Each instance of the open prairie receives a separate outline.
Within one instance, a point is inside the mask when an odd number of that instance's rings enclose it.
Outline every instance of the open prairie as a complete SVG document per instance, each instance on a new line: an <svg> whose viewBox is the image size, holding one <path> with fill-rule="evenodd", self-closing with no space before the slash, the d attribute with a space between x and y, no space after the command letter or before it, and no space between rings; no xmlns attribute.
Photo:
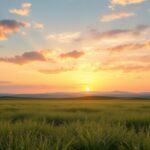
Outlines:
<svg viewBox="0 0 150 150"><path fill-rule="evenodd" d="M78 99L74 100L41 100L23 99L0 99L0 150L150 150L150 100L145 100L115 99L109 100L82 100Z"/></svg>

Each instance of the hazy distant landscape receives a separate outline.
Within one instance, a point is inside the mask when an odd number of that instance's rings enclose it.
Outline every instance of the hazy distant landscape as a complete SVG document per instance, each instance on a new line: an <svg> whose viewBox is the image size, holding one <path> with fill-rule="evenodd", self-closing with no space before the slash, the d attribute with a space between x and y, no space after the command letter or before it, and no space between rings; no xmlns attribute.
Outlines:
<svg viewBox="0 0 150 150"><path fill-rule="evenodd" d="M0 150L35 150L35 148L41 150L150 150L150 100L123 99L103 100L104 99L97 100L91 99L85 100L76 99L63 100L29 99L13 98L9 99L5 98L0 98Z"/></svg>
<svg viewBox="0 0 150 150"><path fill-rule="evenodd" d="M33 98L58 98L62 99L69 98L83 98L84 100L84 97L97 97L101 98L106 97L110 98L111 97L118 98L122 97L120 98L148 98L149 100L150 96L150 92L132 92L118 91L102 92L94 92L90 91L92 92L62 92L48 93L44 93L28 94L2 94L1 92L0 97L16 97Z"/></svg>

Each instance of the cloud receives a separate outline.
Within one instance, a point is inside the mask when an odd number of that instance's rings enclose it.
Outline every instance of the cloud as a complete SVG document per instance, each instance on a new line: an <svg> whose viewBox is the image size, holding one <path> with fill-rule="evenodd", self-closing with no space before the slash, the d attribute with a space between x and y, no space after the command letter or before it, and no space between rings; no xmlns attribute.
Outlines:
<svg viewBox="0 0 150 150"><path fill-rule="evenodd" d="M143 55L136 55L134 56L130 55L132 56L128 56L125 58L123 59L127 61L125 62L129 61L127 62L135 62L137 64L138 63L147 64L148 65L149 64L150 66L150 60L149 62L150 58L150 56L148 53L147 55L145 54Z"/></svg>
<svg viewBox="0 0 150 150"><path fill-rule="evenodd" d="M65 88L65 90L67 89L69 90L70 88L74 88L74 86L68 83L69 84L63 85L57 85L52 83L50 84L35 84L37 85L33 84L20 84L14 83L10 85L0 85L0 89L1 93L10 93L15 94L13 93L23 94L27 93L27 94L31 93L31 94L35 93L39 93L40 90L41 93L45 93L47 90L47 92L52 91L54 92L59 91L63 91Z"/></svg>
<svg viewBox="0 0 150 150"><path fill-rule="evenodd" d="M23 3L22 6L22 8L31 8L32 4L30 3Z"/></svg>
<svg viewBox="0 0 150 150"><path fill-rule="evenodd" d="M130 63L126 64L121 64L109 65L105 65L98 68L98 70L105 71L109 70L110 71L115 71L113 70L118 71L128 72L143 71L150 71L150 64L139 64L133 63Z"/></svg>
<svg viewBox="0 0 150 150"><path fill-rule="evenodd" d="M132 41L136 41L141 40L141 37L143 37L145 38L148 34L150 30L150 26L146 25L139 25L132 28L126 29L116 29L110 30L103 32L101 32L96 29L91 29L89 30L87 35L83 36L81 36L77 39L74 41L79 42L85 42L87 44L93 41L95 43L97 42L102 44L103 41L108 43L110 45L111 42L119 43L123 42ZM106 43L105 44L106 46Z"/></svg>
<svg viewBox="0 0 150 150"><path fill-rule="evenodd" d="M21 27L27 27L28 25L28 24L24 22L20 22L15 20L9 20L5 19L7 20L0 20L0 40L6 40L8 38L9 34L16 32L18 32L19 31Z"/></svg>
<svg viewBox="0 0 150 150"><path fill-rule="evenodd" d="M63 32L65 33L51 34L48 36L48 39L53 40L64 43L68 43L73 41L78 38L79 38L81 33L79 32Z"/></svg>
<svg viewBox="0 0 150 150"><path fill-rule="evenodd" d="M9 10L10 13L22 16L28 16L29 15L31 10L30 9L32 5L31 3L24 3L20 6L22 7L19 9L14 8Z"/></svg>
<svg viewBox="0 0 150 150"><path fill-rule="evenodd" d="M82 51L78 51L74 50L74 51L66 53L64 53L60 54L60 57L65 59L66 58L72 58L77 59L83 56L84 54L84 52Z"/></svg>
<svg viewBox="0 0 150 150"><path fill-rule="evenodd" d="M29 52L26 52L21 55L17 55L13 57L0 57L0 62L14 63L15 64L21 65L33 62L40 61L45 61L47 60L43 54L39 52L33 51Z"/></svg>
<svg viewBox="0 0 150 150"><path fill-rule="evenodd" d="M27 34L27 32L23 31L20 33L24 36L28 35Z"/></svg>
<svg viewBox="0 0 150 150"><path fill-rule="evenodd" d="M9 85L13 83L10 81L0 81L0 85Z"/></svg>
<svg viewBox="0 0 150 150"><path fill-rule="evenodd" d="M131 72L143 71L145 72L150 71L150 55L145 53L131 53L124 55L125 54L114 55L110 55L101 62L102 63L97 64L95 71L114 71Z"/></svg>
<svg viewBox="0 0 150 150"><path fill-rule="evenodd" d="M111 0L111 5L115 6L113 5L119 5L123 6L131 4L136 4L141 3L147 0Z"/></svg>
<svg viewBox="0 0 150 150"><path fill-rule="evenodd" d="M99 39L110 38L112 38L119 37L119 38L123 36L130 37L128 36L136 37L143 34L144 33L149 29L150 29L150 26L143 25L139 25L139 26L134 27L136 28L126 29L121 29L111 30L104 32L98 32L97 30L93 30L91 33L92 36Z"/></svg>
<svg viewBox="0 0 150 150"><path fill-rule="evenodd" d="M34 22L33 27L33 28L38 29L44 29L44 24L39 22Z"/></svg>
<svg viewBox="0 0 150 150"><path fill-rule="evenodd" d="M106 49L109 51L117 52L124 51L129 51L142 49L146 49L150 48L150 41L147 41L143 43L134 43L124 44L113 47Z"/></svg>
<svg viewBox="0 0 150 150"><path fill-rule="evenodd" d="M129 12L117 12L119 13L114 13L103 16L101 20L103 22L108 22L121 19L124 18L135 16L135 13Z"/></svg>
<svg viewBox="0 0 150 150"><path fill-rule="evenodd" d="M48 69L44 69L38 70L40 73L49 74L56 74L65 72L72 71L76 68L72 67L57 67L59 68Z"/></svg>

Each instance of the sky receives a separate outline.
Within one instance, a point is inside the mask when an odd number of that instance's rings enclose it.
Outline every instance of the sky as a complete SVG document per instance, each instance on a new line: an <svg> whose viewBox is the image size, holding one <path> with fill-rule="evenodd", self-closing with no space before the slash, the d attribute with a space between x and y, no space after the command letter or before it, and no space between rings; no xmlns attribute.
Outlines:
<svg viewBox="0 0 150 150"><path fill-rule="evenodd" d="M150 18L150 0L65 0L11 0L1 0L0 13L0 93L36 93L59 92L104 91L119 91L142 92L150 91Z"/></svg>

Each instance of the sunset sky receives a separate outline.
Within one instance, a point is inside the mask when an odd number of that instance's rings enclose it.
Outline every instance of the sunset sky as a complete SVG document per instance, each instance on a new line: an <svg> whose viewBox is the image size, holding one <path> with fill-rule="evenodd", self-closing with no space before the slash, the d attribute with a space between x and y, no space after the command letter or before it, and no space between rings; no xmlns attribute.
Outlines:
<svg viewBox="0 0 150 150"><path fill-rule="evenodd" d="M77 92L89 90L94 91L131 91L135 92L150 91L150 0L42 0L1 0L0 13L0 93L32 93L55 92Z"/></svg>

